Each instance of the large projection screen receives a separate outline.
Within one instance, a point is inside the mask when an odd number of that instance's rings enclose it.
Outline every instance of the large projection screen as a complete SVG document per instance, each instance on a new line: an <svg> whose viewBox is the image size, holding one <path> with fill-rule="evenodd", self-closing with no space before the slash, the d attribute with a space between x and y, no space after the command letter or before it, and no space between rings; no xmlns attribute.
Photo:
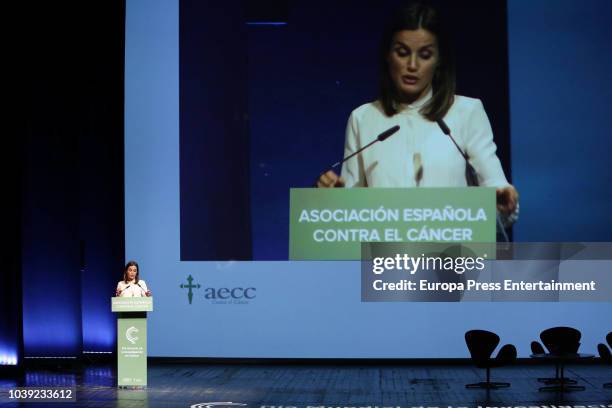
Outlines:
<svg viewBox="0 0 612 408"><path fill-rule="evenodd" d="M360 300L360 262L231 261L181 261L179 118L179 0L128 0L126 6L125 75L125 222L126 258L139 261L142 277L153 291L156 311L149 313L149 355L167 357L286 358L461 358L469 356L464 341L464 331L476 328L491 330L500 334L504 343L516 344L520 358L529 356L529 344L541 330L558 324L579 327L583 334L584 352L593 353L596 345L609 329L609 303L364 303Z"/></svg>

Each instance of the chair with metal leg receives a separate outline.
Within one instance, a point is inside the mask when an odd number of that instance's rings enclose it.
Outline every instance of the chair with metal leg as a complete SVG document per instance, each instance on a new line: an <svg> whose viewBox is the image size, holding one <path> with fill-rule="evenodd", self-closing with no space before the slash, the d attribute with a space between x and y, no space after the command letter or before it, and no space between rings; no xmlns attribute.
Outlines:
<svg viewBox="0 0 612 408"><path fill-rule="evenodd" d="M575 384L578 382L572 379L566 378L561 379L559 376L559 363L555 363L555 377L543 377L536 379L540 382L542 382L548 385L557 384L563 382L567 384ZM546 353L546 351L542 345L542 344L536 341L531 341L531 347L532 355L541 355Z"/></svg>
<svg viewBox="0 0 612 408"><path fill-rule="evenodd" d="M612 354L609 347L604 344L600 343L597 348L602 362L607 365L612 365ZM606 337L608 344L612 348L612 331ZM603 385L604 388L612 388L612 382L608 382Z"/></svg>
<svg viewBox="0 0 612 408"><path fill-rule="evenodd" d="M515 345L507 344L502 347L495 358L491 357L493 352L501 340L497 334L483 330L470 330L465 335L465 340L473 362L475 363L476 367L486 369L486 381L466 385L466 388L478 388L493 389L510 387L510 383L504 382L494 382L490 381L490 372L491 368L504 366L509 364L516 360L517 353Z"/></svg>
<svg viewBox="0 0 612 408"><path fill-rule="evenodd" d="M554 327L543 331L539 336L549 353L540 354L536 353L532 354L532 358L540 359L551 362L555 364L557 373L556 377L558 380L548 383L549 385L539 388L540 391L577 391L584 390L585 386L575 385L577 381L567 379L564 374L566 364L575 362L593 357L593 355L577 353L580 345L581 334L579 330L569 327Z"/></svg>

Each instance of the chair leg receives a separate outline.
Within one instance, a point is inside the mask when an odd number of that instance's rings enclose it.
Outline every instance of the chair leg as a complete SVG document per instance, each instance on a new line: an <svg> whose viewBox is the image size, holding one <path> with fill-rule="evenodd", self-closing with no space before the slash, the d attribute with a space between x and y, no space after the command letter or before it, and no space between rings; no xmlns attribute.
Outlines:
<svg viewBox="0 0 612 408"><path fill-rule="evenodd" d="M559 371L560 373L559 378L559 382L554 385L542 387L539 388L539 391L553 391L558 392L579 391L583 391L587 388L584 387L586 386L572 385L577 383L573 380L566 381L566 379L564 376L564 366L561 362Z"/></svg>
<svg viewBox="0 0 612 408"><path fill-rule="evenodd" d="M577 381L572 379L566 378L565 377L561 378L559 374L559 363L555 363L555 377L553 378L537 378L538 382L541 382L546 384L547 385L557 385L562 383L569 384L577 384Z"/></svg>
<svg viewBox="0 0 612 408"><path fill-rule="evenodd" d="M490 368L486 368L486 381L484 382L475 383L471 384L467 384L465 387L469 389L483 388L484 389L492 389L505 388L510 387L510 383L502 382L490 382Z"/></svg>
<svg viewBox="0 0 612 408"><path fill-rule="evenodd" d="M494 389L505 388L510 387L510 383L496 382L478 382L480 383L467 384L465 387L469 389Z"/></svg>
<svg viewBox="0 0 612 408"><path fill-rule="evenodd" d="M537 378L538 382L542 382L548 384L553 383L557 383L559 380L559 367L558 363L556 364L555 365L555 376L554 378L550 377L543 377Z"/></svg>
<svg viewBox="0 0 612 408"><path fill-rule="evenodd" d="M572 379L566 378L537 378L538 382L541 382L546 384L549 385L559 384L563 382L563 383L568 384L577 384L577 381Z"/></svg>
<svg viewBox="0 0 612 408"><path fill-rule="evenodd" d="M585 390L585 386L570 385L563 385L559 384L561 385L549 386L541 387L540 386L539 391L554 391L558 392L577 391L583 391Z"/></svg>

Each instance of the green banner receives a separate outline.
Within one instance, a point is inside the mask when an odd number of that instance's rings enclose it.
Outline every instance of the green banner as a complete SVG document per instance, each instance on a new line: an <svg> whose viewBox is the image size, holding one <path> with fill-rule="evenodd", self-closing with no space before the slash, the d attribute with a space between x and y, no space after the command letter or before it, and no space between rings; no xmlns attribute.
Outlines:
<svg viewBox="0 0 612 408"><path fill-rule="evenodd" d="M118 386L147 386L147 327L146 312L153 311L153 297L113 297L111 300L111 311L118 312L117 333Z"/></svg>
<svg viewBox="0 0 612 408"><path fill-rule="evenodd" d="M147 386L147 331L146 318L128 318L120 317L118 320L117 332L118 338L118 386Z"/></svg>
<svg viewBox="0 0 612 408"><path fill-rule="evenodd" d="M361 255L361 242L422 242L493 243L496 238L496 196L494 188L472 187L468 188L370 188L332 189L298 188L290 189L290 229L289 260L359 260Z"/></svg>

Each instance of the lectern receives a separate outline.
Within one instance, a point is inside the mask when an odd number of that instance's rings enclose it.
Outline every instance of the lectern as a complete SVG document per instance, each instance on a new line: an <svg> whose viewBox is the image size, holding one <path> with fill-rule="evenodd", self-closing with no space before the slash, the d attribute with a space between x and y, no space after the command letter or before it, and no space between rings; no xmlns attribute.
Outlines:
<svg viewBox="0 0 612 408"><path fill-rule="evenodd" d="M153 297L114 297L111 299L112 311L116 313L118 317L117 324L117 345L118 373L117 375L119 387L143 387L147 385L147 312L153 311Z"/></svg>

